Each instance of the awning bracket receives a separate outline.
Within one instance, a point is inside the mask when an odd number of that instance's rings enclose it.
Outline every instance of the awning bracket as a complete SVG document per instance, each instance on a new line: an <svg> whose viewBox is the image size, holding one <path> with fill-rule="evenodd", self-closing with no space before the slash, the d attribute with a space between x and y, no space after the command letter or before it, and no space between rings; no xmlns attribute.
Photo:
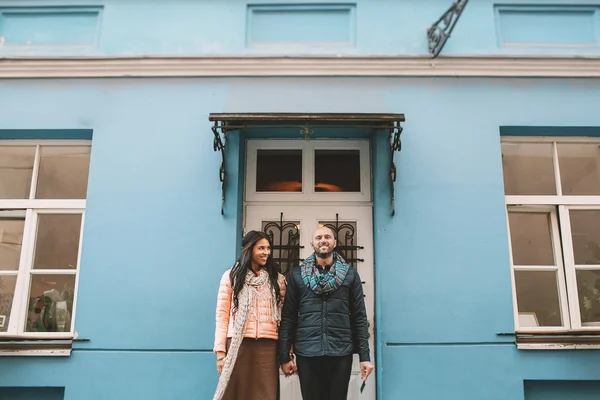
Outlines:
<svg viewBox="0 0 600 400"><path fill-rule="evenodd" d="M403 130L399 122L395 122L393 127L390 130L390 154L391 166L390 173L391 205L391 213L393 217L395 214L395 203L394 184L396 180L397 174L396 166L394 162L394 155L395 151L400 152L402 147L401 142L400 136Z"/></svg>
<svg viewBox="0 0 600 400"><path fill-rule="evenodd" d="M391 164L390 174L392 215L395 215L394 194L394 183L396 179L396 167L394 163L394 152L401 150L400 136L402 132L401 122L405 121L404 114L353 114L317 113L311 114L289 113L268 113L264 114L248 113L240 114L209 114L209 121L213 122L212 131L214 135L213 148L215 152L221 152L221 163L219 169L219 177L222 192L221 215L224 215L226 182L227 178L225 152L227 140L227 132L243 129L272 129L297 128L305 140L310 140L316 129L343 128L362 128L383 132L389 132Z"/></svg>
<svg viewBox="0 0 600 400"><path fill-rule="evenodd" d="M221 183L222 196L221 209L221 215L224 215L225 193L226 170L225 167L225 152L226 134L225 123L221 121L215 121L212 130L214 135L213 146L214 151L220 151L222 159L219 170L219 179ZM219 131L220 129L222 133L222 139Z"/></svg>
<svg viewBox="0 0 600 400"><path fill-rule="evenodd" d="M452 4L444 14L434 23L427 29L428 45L429 52L432 56L432 58L436 58L442 50L446 42L450 36L468 1L469 0L453 0Z"/></svg>

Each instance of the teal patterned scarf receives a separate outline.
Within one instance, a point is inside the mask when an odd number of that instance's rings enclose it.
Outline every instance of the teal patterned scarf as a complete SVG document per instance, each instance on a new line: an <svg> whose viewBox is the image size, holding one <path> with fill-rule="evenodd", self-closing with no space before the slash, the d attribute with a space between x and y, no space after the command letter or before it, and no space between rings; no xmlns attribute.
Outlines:
<svg viewBox="0 0 600 400"><path fill-rule="evenodd" d="M334 261L329 270L327 271L323 271L318 268L314 254L308 257L301 266L301 276L304 283L311 290L318 295L328 294L338 289L343 282L350 267L338 253L334 252Z"/></svg>

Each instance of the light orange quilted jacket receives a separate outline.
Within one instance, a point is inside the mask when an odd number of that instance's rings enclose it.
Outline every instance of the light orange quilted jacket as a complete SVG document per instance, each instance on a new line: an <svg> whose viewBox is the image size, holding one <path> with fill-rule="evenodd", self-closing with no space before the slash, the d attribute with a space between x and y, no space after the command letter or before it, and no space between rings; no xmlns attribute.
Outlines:
<svg viewBox="0 0 600 400"><path fill-rule="evenodd" d="M233 336L233 324L234 318L232 314L233 303L232 298L233 291L231 285L229 274L231 270L227 270L223 275L221 279L218 294L216 312L216 324L214 348L213 352L226 352L226 341ZM251 305L246 329L244 333L244 337L249 338L264 338L278 340L278 323L273 320L273 316L271 302L266 299L260 299L255 296L254 300ZM279 280L280 290L282 301L285 296L285 278L279 273Z"/></svg>

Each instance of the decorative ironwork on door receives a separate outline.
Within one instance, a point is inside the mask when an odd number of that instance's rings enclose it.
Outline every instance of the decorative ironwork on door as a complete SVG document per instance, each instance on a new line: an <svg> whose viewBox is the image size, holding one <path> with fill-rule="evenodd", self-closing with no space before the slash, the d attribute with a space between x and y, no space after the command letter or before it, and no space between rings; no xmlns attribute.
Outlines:
<svg viewBox="0 0 600 400"><path fill-rule="evenodd" d="M300 245L300 225L299 221L285 221L281 212L279 221L263 221L262 226L263 231L269 236L272 244L272 254L273 260L277 265L280 272L285 275L293 268L299 265L302 260L300 258L300 249L304 247Z"/></svg>
<svg viewBox="0 0 600 400"><path fill-rule="evenodd" d="M364 259L357 257L358 251L365 247L355 244L356 238L356 222L339 222L339 214L336 213L335 221L324 221L320 222L320 225L330 228L334 233L337 240L337 246L335 250L337 252L343 257L348 264L355 268L356 268L358 262L364 262Z"/></svg>

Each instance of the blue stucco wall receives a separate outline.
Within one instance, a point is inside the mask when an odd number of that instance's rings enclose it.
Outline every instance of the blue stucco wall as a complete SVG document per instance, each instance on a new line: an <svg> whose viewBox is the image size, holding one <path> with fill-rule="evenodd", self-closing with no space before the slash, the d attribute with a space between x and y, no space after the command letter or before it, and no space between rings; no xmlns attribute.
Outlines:
<svg viewBox="0 0 600 400"><path fill-rule="evenodd" d="M229 137L225 216L220 216L221 190L218 174L220 155L212 151L212 134L207 117L210 112L394 112L406 114L402 153L397 154L396 217L390 217L388 144L382 134L374 139L374 216L376 265L378 390L381 399L535 400L550 393L573 396L576 389L585 397L598 386L568 382L600 380L600 353L592 351L517 351L511 337L497 334L514 332L499 140L500 127L559 127L591 127L589 133L600 130L600 79L328 78L124 79L0 80L0 138L62 132L93 134L93 142L76 322L78 334L90 342L77 342L71 358L0 358L0 395L16 396L16 387L50 387L46 395L69 400L211 398L217 380L212 350L216 288L221 273L233 262L240 240L243 154L238 136ZM110 0L43 0L30 5L18 0L0 0L0 57L115 56L423 56L427 54L426 29L449 7L450 0L269 1L215 0L198 1ZM539 0L504 2L472 0L467 7L441 56L532 55L600 56L600 3L596 0ZM20 396L40 395L27 389Z"/></svg>
<svg viewBox="0 0 600 400"><path fill-rule="evenodd" d="M119 56L296 55L363 55L404 56L427 55L427 28L441 16L452 2L444 0L416 0L394 1L389 0L283 1L259 0L202 1L174 0L167 2L148 0L82 0L75 3L71 1L47 0L28 5L18 0L0 0L0 36L5 36L4 45L0 45L0 56L45 56L52 55ZM600 55L600 4L595 0L580 0L573 4L569 1L549 0L511 1L478 0L469 2L442 55L543 55ZM273 12L255 12L268 5Z"/></svg>
<svg viewBox="0 0 600 400"><path fill-rule="evenodd" d="M600 380L600 354L592 351L521 351L497 333L514 331L500 155L500 126L600 126L600 80L397 78L286 78L268 79L202 79L0 80L0 129L93 129L93 142L76 323L78 334L91 341L77 344L71 358L0 358L0 386L42 386L65 387L65 399L167 399L210 398L217 379L212 353L214 308L219 275L234 261L239 222L236 160L230 161L231 172L225 216L220 216L219 154L212 152L212 134L207 117L210 112L292 111L303 112L400 112L406 115L402 153L397 154L396 217L390 216L387 176L389 162L384 138L375 141L375 247L379 320L378 359L380 396L384 399L524 399L524 380ZM229 151L234 155L236 144L233 140Z"/></svg>

